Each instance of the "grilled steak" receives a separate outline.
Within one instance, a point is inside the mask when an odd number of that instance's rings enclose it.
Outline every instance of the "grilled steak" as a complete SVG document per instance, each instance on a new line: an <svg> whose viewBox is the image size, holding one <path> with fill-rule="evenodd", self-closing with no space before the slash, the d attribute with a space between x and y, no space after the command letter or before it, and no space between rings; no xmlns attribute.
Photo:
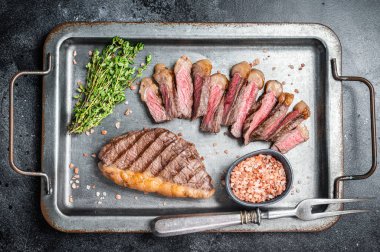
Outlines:
<svg viewBox="0 0 380 252"><path fill-rule="evenodd" d="M264 75L261 71L256 69L252 69L249 74L246 83L242 87L239 92L239 94L234 105L231 110L231 114L230 119L232 120L226 124L228 124L233 121L233 123L230 129L231 134L236 138L240 138L242 134L243 126L245 120L249 111L255 102L259 90L263 89L265 79Z"/></svg>
<svg viewBox="0 0 380 252"><path fill-rule="evenodd" d="M276 130L280 125L281 122L284 118L285 117L289 107L293 101L294 97L294 95L289 93L283 93L278 97L278 102L274 109L271 112L266 120L255 130L251 134L251 139L254 140L268 140L268 139Z"/></svg>
<svg viewBox="0 0 380 252"><path fill-rule="evenodd" d="M250 64L248 62L244 61L240 63L233 66L231 70L231 79L227 93L225 99L224 109L222 123L227 126L232 125L232 123L237 119L235 118L230 118L231 114L231 110L235 104L236 102L237 97L242 86L245 83L251 68Z"/></svg>
<svg viewBox="0 0 380 252"><path fill-rule="evenodd" d="M140 88L139 92L141 97L141 100L145 102L151 115L156 123L159 123L165 121L170 120L170 118L167 114L165 109L163 105L162 99L159 93L157 85L154 83L152 78L143 78L141 82Z"/></svg>
<svg viewBox="0 0 380 252"><path fill-rule="evenodd" d="M307 128L303 125L298 125L296 128L286 133L278 138L274 143L271 148L280 152L284 154L298 145L308 140L309 138L309 133Z"/></svg>
<svg viewBox="0 0 380 252"><path fill-rule="evenodd" d="M207 198L213 195L214 191L211 178L206 171L203 163L198 152L193 144L184 140L168 130L160 128L156 128L138 131L133 131L112 140L102 148L98 156L101 161L99 167L103 175L115 182L116 184L145 192L152 192L171 197Z"/></svg>
<svg viewBox="0 0 380 252"><path fill-rule="evenodd" d="M193 104L192 119L195 119L206 114L207 109L209 92L210 76L212 66L211 62L207 59L203 59L193 64L192 68L192 72L194 87L194 93L193 97L194 99Z"/></svg>
<svg viewBox="0 0 380 252"><path fill-rule="evenodd" d="M174 118L177 117L177 112L175 96L176 91L175 88L174 75L173 71L169 69L163 64L156 64L154 68L155 72L153 76L154 80L159 84L159 89L161 93L163 100L164 106L167 113L170 118Z"/></svg>
<svg viewBox="0 0 380 252"><path fill-rule="evenodd" d="M244 143L247 144L252 140L251 137L252 132L267 118L270 113L277 102L277 98L282 92L282 84L277 81L270 80L266 83L265 88L265 92L259 99L255 105L244 123L243 129L243 133Z"/></svg>
<svg viewBox="0 0 380 252"><path fill-rule="evenodd" d="M287 114L285 118L281 122L277 128L269 138L270 141L274 142L280 137L295 128L310 116L310 110L308 106L304 101L300 101L294 106L293 111Z"/></svg>
<svg viewBox="0 0 380 252"><path fill-rule="evenodd" d="M179 58L174 67L174 70L176 82L176 99L178 118L191 118L192 113L193 97L193 85L191 75L192 63L188 57L184 55Z"/></svg>
<svg viewBox="0 0 380 252"><path fill-rule="evenodd" d="M209 97L206 114L204 116L200 127L202 131L217 133L220 131L220 126L221 120L220 111L223 111L224 104L222 103L223 99L224 93L228 85L228 80L226 76L217 72L210 77L210 90Z"/></svg>

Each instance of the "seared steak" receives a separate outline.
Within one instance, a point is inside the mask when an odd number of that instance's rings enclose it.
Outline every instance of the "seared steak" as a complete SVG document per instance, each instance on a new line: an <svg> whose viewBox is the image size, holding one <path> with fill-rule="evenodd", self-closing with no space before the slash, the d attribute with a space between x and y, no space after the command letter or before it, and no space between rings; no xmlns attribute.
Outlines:
<svg viewBox="0 0 380 252"><path fill-rule="evenodd" d="M272 134L269 138L270 141L274 142L280 137L295 128L310 116L310 110L308 106L304 101L300 101L294 106L293 111L287 114L285 118L281 122L277 128Z"/></svg>
<svg viewBox="0 0 380 252"><path fill-rule="evenodd" d="M283 93L279 96L277 105L275 107L271 112L266 120L255 130L251 133L251 137L249 137L253 140L268 140L268 139L276 130L280 125L281 122L284 118L285 117L289 107L293 101L294 97L294 95L289 93Z"/></svg>
<svg viewBox="0 0 380 252"><path fill-rule="evenodd" d="M206 114L203 118L200 128L203 131L216 133L220 131L221 116L216 112L222 110L224 105L221 101L223 100L224 93L228 85L228 80L226 76L217 72L210 77L210 90L209 97Z"/></svg>
<svg viewBox="0 0 380 252"><path fill-rule="evenodd" d="M188 57L184 55L179 58L174 67L175 78L176 80L176 86L177 112L179 118L191 118L192 113L193 99L193 85L191 75L192 63Z"/></svg>
<svg viewBox="0 0 380 252"><path fill-rule="evenodd" d="M167 113L170 118L176 118L177 116L176 100L175 97L176 92L175 88L174 75L173 71L169 69L163 64L156 64L154 69L155 71L153 77L158 84L159 84L159 88L162 96L165 109Z"/></svg>
<svg viewBox="0 0 380 252"><path fill-rule="evenodd" d="M232 118L230 119L231 114L231 110L235 104L237 97L242 86L245 83L251 68L250 64L248 62L244 61L240 63L233 66L231 70L231 79L228 90L225 99L224 109L222 122L223 124L228 126L232 124L236 119L237 118Z"/></svg>
<svg viewBox="0 0 380 252"><path fill-rule="evenodd" d="M105 176L119 185L146 192L154 192L166 196L175 197L207 198L213 195L214 191L211 178L206 171L203 163L198 152L193 144L186 141L175 134L165 129L159 128L137 131L133 131L115 139L103 147L98 156L101 161L99 167L103 174Z"/></svg>
<svg viewBox="0 0 380 252"><path fill-rule="evenodd" d="M286 133L278 138L274 143L271 148L280 152L284 154L298 145L308 140L309 138L309 133L307 128L303 125L298 125L296 128Z"/></svg>
<svg viewBox="0 0 380 252"><path fill-rule="evenodd" d="M207 59L203 59L193 64L192 68L192 72L194 87L194 93L193 97L194 99L193 104L192 119L195 119L206 114L207 108L209 92L210 76L212 66L211 62Z"/></svg>
<svg viewBox="0 0 380 252"><path fill-rule="evenodd" d="M165 109L163 105L162 99L159 93L157 85L154 83L152 78L143 78L141 82L140 88L139 92L141 97L141 100L145 102L151 115L156 123L159 123L165 121L170 120L170 118L167 114Z"/></svg>
<svg viewBox="0 0 380 252"><path fill-rule="evenodd" d="M256 69L252 69L249 74L246 83L242 87L239 92L237 99L231 110L231 115L228 119L232 120L226 123L229 124L233 121L230 131L233 136L237 138L240 138L242 134L243 126L245 120L249 111L255 102L259 90L263 89L265 79L264 75L261 71Z"/></svg>
<svg viewBox="0 0 380 252"><path fill-rule="evenodd" d="M244 143L247 144L252 140L251 137L252 132L267 118L270 113L277 102L277 98L282 92L282 84L277 81L271 80L266 83L265 89L265 93L261 95L261 96L253 108L245 122L243 128L243 133Z"/></svg>

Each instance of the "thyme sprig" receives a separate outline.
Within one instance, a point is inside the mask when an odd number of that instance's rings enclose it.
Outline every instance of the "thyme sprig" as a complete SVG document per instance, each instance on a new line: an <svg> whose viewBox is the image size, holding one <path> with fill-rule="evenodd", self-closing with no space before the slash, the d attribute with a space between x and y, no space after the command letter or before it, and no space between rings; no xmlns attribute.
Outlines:
<svg viewBox="0 0 380 252"><path fill-rule="evenodd" d="M118 37L114 37L111 44L104 48L101 53L96 49L92 54L90 62L86 66L87 70L86 85L79 83L76 91L79 93L73 97L76 101L73 111L72 121L69 127L69 133L75 133L79 134L88 131L92 128L100 124L101 121L113 112L114 107L119 103L125 101L125 90L133 84L137 78L141 77L143 72L151 61L151 55L147 56L144 63L137 68L134 65L135 58L139 52L143 50L144 46L141 42L133 46L130 42Z"/></svg>

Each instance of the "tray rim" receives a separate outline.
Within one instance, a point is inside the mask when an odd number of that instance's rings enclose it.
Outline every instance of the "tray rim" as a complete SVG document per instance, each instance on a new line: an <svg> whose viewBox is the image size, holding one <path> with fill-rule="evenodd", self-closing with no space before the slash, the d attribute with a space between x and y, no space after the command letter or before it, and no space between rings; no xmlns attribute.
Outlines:
<svg viewBox="0 0 380 252"><path fill-rule="evenodd" d="M170 26L194 27L198 29L205 27L217 27L221 28L231 26L251 29L265 27L281 27L292 26L300 28L311 29L324 33L330 41L327 43L325 38L316 36L312 37L323 44L327 51L328 59L333 58L337 59L338 68L341 72L342 47L339 39L335 32L327 26L319 23L299 23L295 22L283 23L275 23L239 22L228 23L214 22L205 23L191 22L121 22L117 21L113 22L103 21L97 22L67 22L58 25L50 31L46 38L43 48L43 56L47 55L49 46L53 45L54 53L52 50L53 59L63 42L68 38L77 37L74 32L70 32L70 28L117 25L121 25L142 26L149 25L161 27ZM54 190L52 195L46 195L41 189L41 210L44 217L48 224L59 231L66 232L80 233L84 232L99 233L119 232L122 233L149 233L150 229L116 228L110 228L88 229L81 227L73 228L70 220L73 216L67 216L60 211L57 205L57 183L53 183ZM330 221L323 221L311 228L282 230L268 230L262 231L242 229L238 227L231 229L211 230L206 232L316 232L325 230L331 227L339 221L340 217L333 217L328 219ZM44 158L44 153L45 149L50 148L45 145L46 135L45 114L46 90L45 86L47 75L43 79L43 89L42 100L43 98L42 119L41 170L49 174L52 171L44 167L51 167ZM337 159L340 165L338 174L343 175L343 105L342 91L337 97L340 112L341 110L338 130L341 134L338 136L341 143L337 148L341 158ZM149 221L153 216L95 216L91 217L81 216L74 216L75 217L95 219L106 219L111 218L114 220L125 220L125 218L138 222ZM331 69L327 69L327 73L328 82L333 81L340 84L341 91L341 81L334 80L331 73ZM342 203L334 208L328 207L329 210L335 210L342 209ZM304 36L290 36L286 38L311 38ZM261 38L257 35L251 35L250 38ZM344 190L341 190L337 193L342 196ZM90 36L90 38L95 38L100 36ZM46 66L45 56L43 65ZM53 74L55 74L55 70L53 65ZM69 32L70 37L64 32ZM332 43L335 48L330 48ZM330 57L331 52L335 57ZM234 37L227 37L233 40ZM55 178L52 182L56 182Z"/></svg>

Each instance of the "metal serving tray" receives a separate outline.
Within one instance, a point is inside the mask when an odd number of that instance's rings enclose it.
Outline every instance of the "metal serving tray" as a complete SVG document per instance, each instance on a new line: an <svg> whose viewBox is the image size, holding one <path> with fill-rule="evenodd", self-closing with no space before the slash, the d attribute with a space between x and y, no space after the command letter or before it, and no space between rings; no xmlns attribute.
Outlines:
<svg viewBox="0 0 380 252"><path fill-rule="evenodd" d="M144 105L140 100L137 91L127 91L128 104L119 104L112 115L105 119L91 136L84 134L77 136L67 134L73 103L72 98L77 81L85 81L85 64L89 61L88 51L97 48L101 49L116 35L132 41L142 41L146 47L140 56L141 61L148 53L152 53L153 63L144 74L151 75L154 64L160 62L172 66L181 55L186 54L194 61L207 57L213 61L213 73L217 70L228 75L231 66L243 60L252 61L257 58L262 62L257 67L265 73L266 79L285 81L284 90L292 93L298 88L294 104L301 99L309 103L312 113L306 124L310 131L310 140L286 154L292 165L294 173L294 187L291 193L272 207L293 207L300 201L307 198L334 198L334 180L343 175L342 96L342 82L334 78L330 61L335 58L337 66L341 67L341 45L336 35L328 27L317 24L226 24L132 23L71 23L58 26L48 35L44 46L45 72L21 72L11 80L10 135L10 162L13 169L25 175L43 176L41 196L41 210L47 222L56 229L67 232L150 232L150 220L160 215L238 210L238 206L230 200L220 182L220 178L225 170L238 156L254 150L268 147L268 143L256 142L243 147L240 142L225 135L226 127L217 135L200 133L199 121L177 120L161 124L154 124ZM186 140L193 142L204 157L207 170L214 179L216 190L215 197L203 200L166 198L152 194L146 194L117 186L101 175L97 167L97 158L83 157L83 153L97 153L104 144L112 138L130 130L142 129L144 127L164 127L174 132L181 132ZM27 74L43 74L43 91L42 172L36 173L23 172L13 162L13 84L17 77ZM265 221L261 226L248 225L222 229L223 232L316 231L324 230L338 221L338 217L306 222L291 218ZM72 189L70 181L74 173L69 167L69 162L79 167L80 185L79 189ZM337 186L335 197L342 197L342 189ZM341 209L341 205L330 205L329 210ZM127 117L123 114L128 107L133 113ZM74 50L78 53L75 59L78 64L73 64ZM115 126L116 121L122 122L119 130ZM104 129L108 131L107 136L99 133ZM301 70L297 69L302 63L306 66ZM115 199L116 194L122 195L120 200Z"/></svg>

